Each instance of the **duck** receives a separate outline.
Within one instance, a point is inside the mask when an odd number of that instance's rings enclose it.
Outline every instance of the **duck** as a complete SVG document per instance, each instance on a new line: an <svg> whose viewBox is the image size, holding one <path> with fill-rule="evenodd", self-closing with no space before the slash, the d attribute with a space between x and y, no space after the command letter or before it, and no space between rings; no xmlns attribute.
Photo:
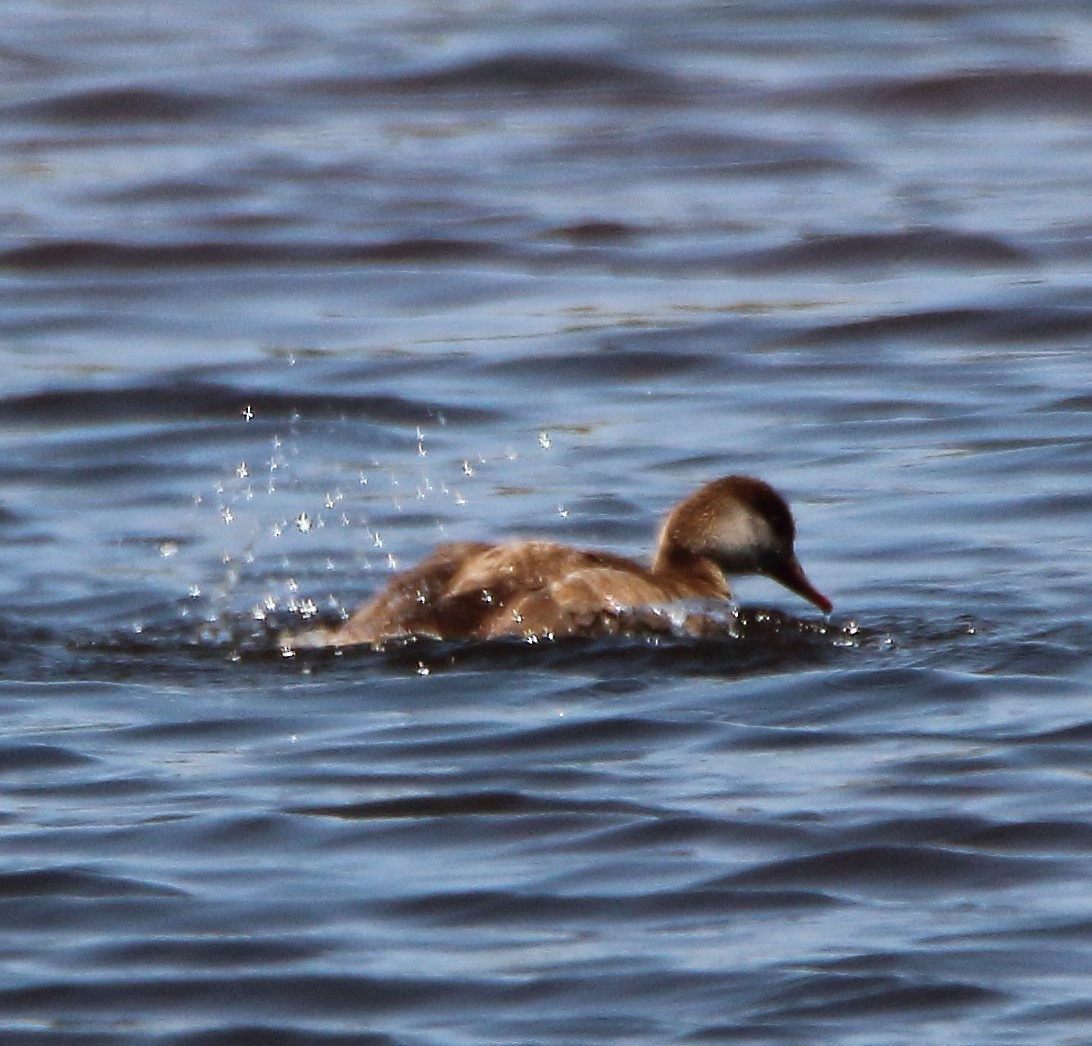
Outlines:
<svg viewBox="0 0 1092 1046"><path fill-rule="evenodd" d="M795 556L796 525L786 500L763 480L747 475L728 475L708 482L676 504L664 519L650 566L612 552L575 548L559 542L537 539L512 540L499 543L455 542L442 544L414 567L394 575L386 586L339 625L298 634L285 644L293 650L382 644L397 639L480 640L517 637L527 640L619 634L650 620L647 610L697 601L730 601L729 576L764 575L830 615L834 604L814 587Z"/></svg>

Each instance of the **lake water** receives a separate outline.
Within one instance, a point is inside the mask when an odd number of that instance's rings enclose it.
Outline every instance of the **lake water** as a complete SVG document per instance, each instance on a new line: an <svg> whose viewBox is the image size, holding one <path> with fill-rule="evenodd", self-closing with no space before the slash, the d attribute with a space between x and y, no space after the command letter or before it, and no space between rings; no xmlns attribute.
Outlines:
<svg viewBox="0 0 1092 1046"><path fill-rule="evenodd" d="M1092 550L1092 25L1084 3L945 0L924 3L475 0L450 4L28 1L9 5L2 48L0 284L0 1034L5 1044L372 1044L1060 1044L1092 1039L1092 634L1087 609ZM535 534L645 557L663 511L702 481L733 471L761 475L787 495L797 515L801 562L836 608L829 621L770 581L743 579L735 635L556 643L420 644L323 656L282 656L282 630L337 617L442 540Z"/></svg>

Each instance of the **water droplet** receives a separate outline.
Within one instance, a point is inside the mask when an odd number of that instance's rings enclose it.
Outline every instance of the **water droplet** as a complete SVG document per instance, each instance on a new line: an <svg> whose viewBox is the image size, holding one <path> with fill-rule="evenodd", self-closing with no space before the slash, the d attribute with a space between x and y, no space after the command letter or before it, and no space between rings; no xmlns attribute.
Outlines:
<svg viewBox="0 0 1092 1046"><path fill-rule="evenodd" d="M234 515L231 509L225 506L221 510L220 514L222 519L225 524L231 524L234 520Z"/></svg>
<svg viewBox="0 0 1092 1046"><path fill-rule="evenodd" d="M538 442L541 449L546 450L550 449L552 446L552 440L548 432L542 430L538 435Z"/></svg>
<svg viewBox="0 0 1092 1046"><path fill-rule="evenodd" d="M236 476L240 479L246 479L249 475L249 469L245 461L240 463L235 470Z"/></svg>
<svg viewBox="0 0 1092 1046"><path fill-rule="evenodd" d="M247 423L255 417L255 413L249 403L243 407L241 412L242 416Z"/></svg>
<svg viewBox="0 0 1092 1046"><path fill-rule="evenodd" d="M475 474L475 470L470 464L468 460L464 460L462 464L462 471L464 476L471 477Z"/></svg>
<svg viewBox="0 0 1092 1046"><path fill-rule="evenodd" d="M176 555L179 550L179 546L177 542L170 540L166 540L161 542L158 549L160 557L166 559L170 558Z"/></svg>
<svg viewBox="0 0 1092 1046"><path fill-rule="evenodd" d="M313 527L313 521L304 511L295 520L296 528L302 533L309 533Z"/></svg>

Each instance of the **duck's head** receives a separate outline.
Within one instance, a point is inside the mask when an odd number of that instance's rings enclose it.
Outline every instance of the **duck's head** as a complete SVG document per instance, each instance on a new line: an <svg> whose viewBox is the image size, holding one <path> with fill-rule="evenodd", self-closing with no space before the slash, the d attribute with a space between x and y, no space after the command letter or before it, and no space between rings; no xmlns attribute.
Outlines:
<svg viewBox="0 0 1092 1046"><path fill-rule="evenodd" d="M710 482L680 502L669 514L662 529L654 566L654 570L670 570L705 561L714 565L723 575L734 576L757 574L770 577L827 613L832 611L833 603L812 586L794 554L795 524L790 510L784 499L764 481L748 476L728 476Z"/></svg>

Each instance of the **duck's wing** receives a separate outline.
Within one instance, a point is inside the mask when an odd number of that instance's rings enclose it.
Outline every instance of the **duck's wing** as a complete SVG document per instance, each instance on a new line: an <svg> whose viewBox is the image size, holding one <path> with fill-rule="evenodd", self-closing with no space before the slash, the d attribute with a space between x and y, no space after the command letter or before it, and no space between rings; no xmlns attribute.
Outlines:
<svg viewBox="0 0 1092 1046"><path fill-rule="evenodd" d="M452 578L445 599L452 601L450 620L456 620L459 614L474 616L474 635L484 638L503 636L550 636L610 634L625 630L635 611L692 595L657 577L637 562L611 553L576 549L556 543L529 541L494 546L464 562L463 567Z"/></svg>
<svg viewBox="0 0 1092 1046"><path fill-rule="evenodd" d="M467 562L491 548L487 543L454 542L438 546L434 552L411 569L396 574L380 592L357 609L343 625L322 632L306 633L307 646L333 647L373 643L403 635L444 636L442 615L438 616L437 611L443 603L452 579Z"/></svg>
<svg viewBox="0 0 1092 1046"><path fill-rule="evenodd" d="M548 637L608 635L624 632L634 625L642 609L661 605L675 598L675 593L668 591L643 572L634 572L627 563L598 562L593 560L533 591L521 593L509 602L504 611L490 618L488 636L515 635Z"/></svg>

